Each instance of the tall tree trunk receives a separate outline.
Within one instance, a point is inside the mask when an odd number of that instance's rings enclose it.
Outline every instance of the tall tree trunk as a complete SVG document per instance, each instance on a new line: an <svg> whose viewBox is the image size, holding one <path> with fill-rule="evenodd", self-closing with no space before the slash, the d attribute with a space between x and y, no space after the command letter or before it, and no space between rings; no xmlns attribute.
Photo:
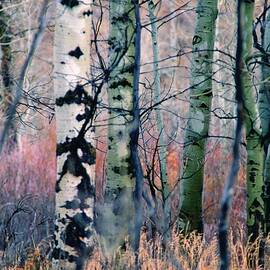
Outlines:
<svg viewBox="0 0 270 270"><path fill-rule="evenodd" d="M90 58L90 35L91 21L90 17L92 13L91 6L92 0L78 1L61 0L57 4L57 19L55 31L55 47L54 53L55 69L54 84L56 103L57 147L57 172L56 195L56 220L54 238L55 244L53 252L53 269L73 270L86 269L87 260L93 251L95 242L93 225L95 192L94 182L95 166L95 150L92 138L92 126L95 108L91 88L89 84Z"/></svg>
<svg viewBox="0 0 270 270"><path fill-rule="evenodd" d="M185 135L185 143L183 157L182 176L180 182L180 218L184 224L179 226L184 228L188 226L188 230L195 230L202 231L202 195L203 181L204 153L205 141L208 134L210 113L212 94L212 69L213 53L215 34L215 23L217 15L217 0L211 0L207 1L199 0L196 11L197 15L197 19L195 33L193 39L193 54L191 70L191 79L190 102L189 117Z"/></svg>
<svg viewBox="0 0 270 270"><path fill-rule="evenodd" d="M219 236L218 234L219 242L220 266L219 270L226 270L230 268L230 263L228 245L228 234L229 220L230 218L229 213L231 206L232 199L234 191L234 187L240 167L240 146L242 134L242 130L244 119L243 120L244 102L244 86L242 80L242 69L243 65L242 61L243 57L243 34L244 30L241 25L242 19L242 15L241 11L243 3L243 0L237 0L237 42L236 46L235 67L234 77L235 79L235 86L236 92L235 97L237 104L237 121L236 125L234 142L233 147L233 157L229 175L225 184L221 200L221 206L219 228Z"/></svg>
<svg viewBox="0 0 270 270"><path fill-rule="evenodd" d="M268 143L267 152L265 157L264 168L264 173L265 191L264 197L265 199L265 205L264 203L265 211L265 232L267 236L270 232L270 146Z"/></svg>
<svg viewBox="0 0 270 270"><path fill-rule="evenodd" d="M246 131L247 167L247 220L248 234L253 234L252 240L259 236L259 232L262 228L264 217L263 186L263 149L261 143L261 135L260 122L254 91L250 74L248 68L248 60L252 53L252 37L253 23L254 1L243 1L241 12L242 12L241 21L241 25L244 30L243 33L243 54L242 63L243 67L242 78L244 89L243 93L245 106L244 111L244 119Z"/></svg>
<svg viewBox="0 0 270 270"><path fill-rule="evenodd" d="M7 116L9 106L12 100L13 89L12 64L12 47L11 49L12 34L10 30L10 26L8 25L10 22L10 18L5 12L2 5L0 5L0 32L1 54L1 77L2 77L0 98L1 110L1 114L3 114L4 118ZM6 139L5 143L7 148L12 147L16 141L16 124L14 120L13 120Z"/></svg>
<svg viewBox="0 0 270 270"><path fill-rule="evenodd" d="M141 25L140 4L140 0L133 0L135 12L135 38L134 42L135 46L134 72L133 87L133 106L132 110L133 120L131 124L130 137L130 146L132 165L136 182L134 194L135 210L135 217L134 244L134 248L136 259L136 270L140 269L139 258L139 249L140 243L141 229L143 221L143 209L142 200L144 177L143 170L139 156L138 143L139 139L140 123L140 116L139 93L140 74L141 56Z"/></svg>
<svg viewBox="0 0 270 270"><path fill-rule="evenodd" d="M233 75L233 69L236 44L236 27L237 23L236 12L236 1L227 2L219 1L218 6L219 14L216 21L215 47L213 65L213 83L212 81L213 94L211 110L211 117L205 155L203 194L203 207L204 239L208 241L212 240L217 231L219 219L220 205L220 201L223 188L229 172L232 149L232 140L227 138L234 138L235 120L234 121L235 108L235 103L234 99L235 91L235 87ZM239 201L243 202L239 196L246 186L245 179L240 179L243 181L238 181L238 186L234 186L239 206ZM246 209L246 203L244 202L240 204L243 206L243 214L234 216L230 221L235 224L247 219L242 220L245 215ZM246 194L242 194L242 198L246 198ZM228 25L230 25L230 31L227 31ZM239 207L235 209L239 214Z"/></svg>
<svg viewBox="0 0 270 270"><path fill-rule="evenodd" d="M262 130L263 144L265 152L264 169L265 198L265 228L267 235L270 231L270 166L270 147L269 149L270 137L270 66L269 68L270 60L268 55L270 52L270 13L268 9L265 19L263 40L263 48L265 53L262 57L262 62L261 73L262 83L259 92L259 107L261 122Z"/></svg>
<svg viewBox="0 0 270 270"><path fill-rule="evenodd" d="M135 8L132 0L110 0L109 4L110 20L109 52L110 60L110 72L108 84L109 115L108 138L107 167L107 182L104 197L104 202L99 211L98 228L102 237L103 246L107 256L112 256L115 251L120 247L124 249L127 237L133 246L134 242L135 214L134 200L135 178L131 157L131 142L130 133L132 130L133 112L134 78L135 50Z"/></svg>
<svg viewBox="0 0 270 270"><path fill-rule="evenodd" d="M168 234L168 231L170 223L170 202L169 198L170 192L168 183L167 170L166 156L167 150L167 145L165 144L164 127L164 123L161 111L158 107L156 110L156 119L157 129L159 136L159 149L160 171L160 175L162 190L162 197L164 214L162 222L162 234ZM159 65L159 59L158 38L157 19L154 13L155 9L154 2L150 0L148 2L148 7L149 15L151 26L152 48L153 52L153 72L154 82L153 86L154 98L154 103L159 103L161 100L161 87Z"/></svg>

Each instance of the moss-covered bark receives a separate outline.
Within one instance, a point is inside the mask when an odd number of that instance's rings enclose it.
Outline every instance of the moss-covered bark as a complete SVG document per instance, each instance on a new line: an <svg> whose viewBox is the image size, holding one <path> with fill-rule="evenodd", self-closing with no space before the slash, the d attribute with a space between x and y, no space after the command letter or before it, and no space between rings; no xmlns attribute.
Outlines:
<svg viewBox="0 0 270 270"><path fill-rule="evenodd" d="M135 209L134 205L133 194L135 187L135 177L131 162L130 139L131 125L133 118L132 112L133 106L134 63L135 59L135 12L134 5L132 0L109 0L110 24L109 46L110 68L110 72L108 84L109 116L108 139L107 166L107 180L104 198L104 204L100 208L98 212L98 229L102 237L103 246L108 256L111 256L119 247L124 248L127 237L133 245L134 239Z"/></svg>
<svg viewBox="0 0 270 270"><path fill-rule="evenodd" d="M89 86L90 52L91 6L92 0L86 0L82 2L76 1L58 1L57 6L57 19L55 29L54 62L55 66L54 75L54 83L56 110L57 142L57 171L56 194L56 215L54 239L54 247L52 256L53 262L52 269L73 270L81 270L86 269L87 260L92 253L95 246L94 213L95 189L94 185L95 169L95 152L91 124L94 116L95 106L90 85Z"/></svg>
<svg viewBox="0 0 270 270"><path fill-rule="evenodd" d="M242 19L241 23L243 30L243 60L242 80L244 88L244 106L245 104L244 113L245 111L244 119L246 131L247 167L247 225L249 234L253 234L253 238L257 237L263 224L264 216L263 189L264 188L263 179L263 150L261 142L261 136L260 121L255 96L254 89L252 86L252 81L249 73L247 60L249 59L252 53L252 35L253 23L254 1L245 0L242 5Z"/></svg>
<svg viewBox="0 0 270 270"><path fill-rule="evenodd" d="M202 197L203 179L204 157L204 150L206 138L208 134L211 102L212 94L212 69L213 51L215 35L215 23L217 15L217 0L199 0L196 10L197 17L195 33L193 39L193 54L191 70L190 108L188 121L185 136L185 142L183 160L182 176L180 180L180 219L182 220L179 225L183 228L188 227L189 230L195 230L202 231Z"/></svg>

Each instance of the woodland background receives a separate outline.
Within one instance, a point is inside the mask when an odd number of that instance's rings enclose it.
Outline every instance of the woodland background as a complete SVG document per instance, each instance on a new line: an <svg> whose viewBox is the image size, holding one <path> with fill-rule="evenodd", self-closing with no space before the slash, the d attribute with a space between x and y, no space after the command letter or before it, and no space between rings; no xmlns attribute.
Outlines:
<svg viewBox="0 0 270 270"><path fill-rule="evenodd" d="M56 171L56 137L53 82L53 62L54 30L56 17L55 2L49 1L46 11L46 27L41 41L25 77L23 88L23 96L16 110L16 117L8 139L12 142L8 144L1 155L0 174L0 267L29 265L30 269L47 269L47 259L50 254L52 237L54 230L54 214ZM177 227L179 195L178 187L180 176L185 129L187 124L189 103L190 71L192 56L192 46L196 15L195 10L197 1L168 0L170 1L156 1L155 12L158 30L159 64L161 88L160 99L164 101L157 108L161 113L164 121L163 132L163 147L159 145L160 135L156 126L156 108L152 108L154 102L153 77L153 55L149 17L146 3L141 3L142 43L141 49L140 108L144 113L141 119L139 146L140 156L145 178L152 182L157 199L161 201L159 192L160 184L160 151L166 151L165 155L169 185L172 193L171 205L173 216L172 229ZM140 254L142 262L142 269L178 269L173 258L185 269L216 269L219 263L216 237L222 191L229 172L232 159L232 148L234 135L236 103L234 99L235 89L233 73L234 63L230 55L235 55L236 41L236 1L220 0L216 29L213 69L213 94L210 129L206 147L204 175L203 204L204 238L199 234L181 235L176 229L173 233L173 239L167 249L162 250L162 238L151 239L148 234L149 224L145 222L142 235ZM0 18L0 23L8 26L0 38L2 52L7 35L12 59L10 69L12 85L16 85L22 65L29 52L33 37L39 25L38 18L43 2L39 0L13 0L1 2L0 16L5 12L5 22ZM259 269L258 265L248 266L247 254L258 257L258 241L254 245L254 249L246 244L246 191L245 174L247 157L244 144L241 145L241 165L234 191L234 196L230 216L231 261L233 269ZM100 98L95 125L96 159L96 201L102 201L106 180L107 124L108 116L106 86ZM93 21L100 24L98 46L103 58L108 62L108 1L94 1L93 10ZM4 127L6 109L13 100L12 92L1 96L1 108L0 129ZM121 264L122 269L131 269L134 262L134 255L130 249L120 261L115 260L112 264ZM251 72L254 89L258 88L261 82L260 65L254 61ZM101 269L104 257L98 251L88 269ZM254 21L263 11L265 1L259 0L255 3ZM99 69L97 58L93 56L91 69ZM1 90L5 87L2 73ZM266 255L266 267L270 267L269 260ZM38 268L31 268L38 264Z"/></svg>

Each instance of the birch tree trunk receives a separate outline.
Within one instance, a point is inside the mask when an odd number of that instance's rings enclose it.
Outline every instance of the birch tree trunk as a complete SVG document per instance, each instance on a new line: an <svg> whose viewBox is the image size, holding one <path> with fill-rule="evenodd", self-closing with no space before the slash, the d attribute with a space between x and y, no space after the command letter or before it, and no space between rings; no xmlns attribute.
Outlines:
<svg viewBox="0 0 270 270"><path fill-rule="evenodd" d="M244 111L245 112L244 119L246 131L247 167L247 219L248 235L253 234L252 239L255 239L259 234L259 232L262 228L264 217L263 186L263 149L261 143L261 136L260 121L255 96L251 78L248 68L248 60L252 53L252 37L253 23L254 1L244 1L242 5L241 25L243 30L243 63L242 80L244 88L244 102L245 106Z"/></svg>
<svg viewBox="0 0 270 270"><path fill-rule="evenodd" d="M57 4L57 20L55 30L55 44L54 53L55 69L54 84L56 103L57 147L57 172L56 195L56 219L54 239L53 262L53 269L71 270L86 269L86 263L94 248L94 227L93 229L95 190L94 184L95 164L95 149L92 139L92 123L95 106L89 81L90 61L90 35L91 21L90 17L92 13L91 6L92 0L78 1L61 0Z"/></svg>
<svg viewBox="0 0 270 270"><path fill-rule="evenodd" d="M196 9L197 17L195 33L193 39L193 55L191 67L191 78L190 101L189 117L186 129L184 150L183 157L182 175L180 183L180 218L184 224L179 226L184 228L188 226L188 230L195 230L202 231L202 197L203 179L204 157L204 150L206 138L208 134L210 115L210 111L212 95L212 69L213 53L215 34L215 23L217 15L217 0L210 0L206 1L200 0Z"/></svg>
<svg viewBox="0 0 270 270"><path fill-rule="evenodd" d="M107 182L104 197L104 202L99 211L99 216L98 225L100 232L105 253L111 257L118 248L124 249L126 240L128 237L132 245L134 244L134 236L135 210L133 196L135 188L135 177L132 165L130 146L130 133L132 130L131 124L133 120L133 116L132 112L133 106L134 67L135 53L135 12L134 5L132 0L110 0L109 4L110 20L109 52L110 62L110 74L108 84L109 117L108 136L107 169Z"/></svg>
<svg viewBox="0 0 270 270"><path fill-rule="evenodd" d="M262 128L262 135L264 148L265 152L264 167L264 176L265 192L264 196L265 196L264 200L265 206L265 230L267 234L270 232L270 149L269 145L270 139L269 140L270 134L270 66L269 68L270 60L268 55L270 52L270 13L268 9L267 13L264 28L263 47L266 54L262 56L261 78L262 84L259 90L259 109Z"/></svg>

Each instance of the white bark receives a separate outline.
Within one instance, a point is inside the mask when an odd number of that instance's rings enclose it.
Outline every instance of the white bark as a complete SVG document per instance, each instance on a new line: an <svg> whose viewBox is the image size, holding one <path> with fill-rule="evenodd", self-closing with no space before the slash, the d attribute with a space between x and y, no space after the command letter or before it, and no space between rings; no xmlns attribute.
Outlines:
<svg viewBox="0 0 270 270"><path fill-rule="evenodd" d="M57 147L57 173L56 196L56 214L55 245L53 255L53 269L85 269L87 260L93 250L94 244L94 231L93 226L95 189L94 191L95 163L95 149L93 145L91 125L93 118L93 111L94 105L90 86L88 82L90 66L90 52L91 6L92 0L78 1L68 1L62 0L57 4L58 18L56 23L55 36L55 49L54 53L55 63L55 71L54 84L56 103Z"/></svg>

